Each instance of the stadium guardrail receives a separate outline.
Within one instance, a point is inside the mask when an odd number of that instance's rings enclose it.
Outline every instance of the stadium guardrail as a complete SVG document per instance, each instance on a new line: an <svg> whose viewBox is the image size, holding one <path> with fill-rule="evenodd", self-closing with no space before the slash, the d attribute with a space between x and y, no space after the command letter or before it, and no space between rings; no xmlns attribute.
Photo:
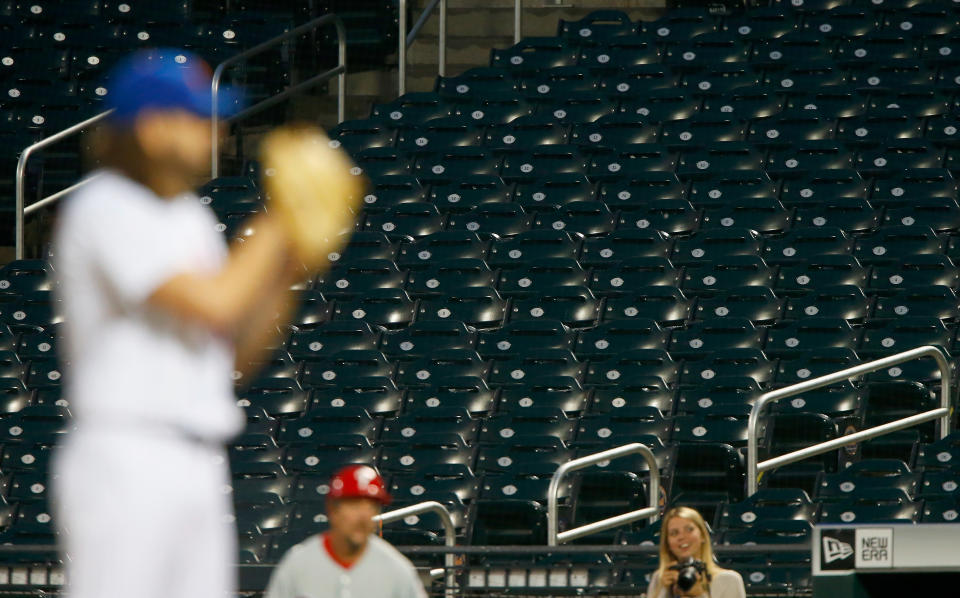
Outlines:
<svg viewBox="0 0 960 598"><path fill-rule="evenodd" d="M941 421L939 432L940 438L946 437L949 432L951 396L951 379L948 358L941 348L930 345L916 348L768 392L762 395L753 406L748 424L747 467L747 497L757 492L759 476L763 472L856 443L937 419ZM940 407L935 409L866 429L762 461L758 463L758 442L760 417L765 407L772 402L919 358L932 357L937 363L940 373Z"/></svg>
<svg viewBox="0 0 960 598"><path fill-rule="evenodd" d="M211 83L212 104L211 111L212 126L211 131L211 179L219 176L219 130L218 98L220 83L226 68L265 51L288 40L310 32L330 23L336 27L338 50L338 62L337 66L307 79L251 106L225 120L227 122L234 122L255 114L280 102L292 95L337 76L338 80L337 113L338 123L344 121L345 107L345 81L347 60L346 33L342 20L334 14L328 14L312 20L244 51L220 63L215 69Z"/></svg>
<svg viewBox="0 0 960 598"><path fill-rule="evenodd" d="M549 546L553 546L641 519L648 518L655 521L659 512L659 495L660 489L659 468L652 450L640 443L632 443L568 461L559 466L551 479L548 491L547 540ZM649 499L649 506L558 533L558 496L561 482L567 474L602 462L632 454L642 454L649 468L650 480L648 489Z"/></svg>

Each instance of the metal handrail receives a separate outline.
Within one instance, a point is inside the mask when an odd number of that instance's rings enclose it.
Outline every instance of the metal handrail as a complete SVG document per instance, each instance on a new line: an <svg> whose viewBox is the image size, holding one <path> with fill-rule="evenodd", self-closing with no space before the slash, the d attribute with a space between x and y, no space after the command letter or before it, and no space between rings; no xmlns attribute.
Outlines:
<svg viewBox="0 0 960 598"><path fill-rule="evenodd" d="M25 206L25 194L26 168L28 160L33 153L56 143L81 131L106 118L113 110L111 109L98 114L47 137L25 148L18 159L15 178L15 255L18 260L24 258L24 224L25 216L55 201L68 193L89 182L91 178L84 179L68 188L40 200L29 206Z"/></svg>
<svg viewBox="0 0 960 598"><path fill-rule="evenodd" d="M288 97L305 89L334 77L338 76L338 122L344 121L345 99L345 80L347 59L346 34L342 21L336 14L328 14L312 20L229 58L218 65L214 72L211 83L212 104L211 109L211 140L212 144L211 155L211 178L219 177L219 128L218 99L220 83L226 68L288 40L299 36L332 22L337 30L338 54L338 63L336 67L312 77L245 109L227 120L229 122L236 121L261 111L280 102Z"/></svg>
<svg viewBox="0 0 960 598"><path fill-rule="evenodd" d="M752 495L757 491L759 474L768 470L840 448L844 446L873 438L929 421L940 419L940 438L946 437L949 432L951 393L951 380L948 359L943 350L935 346L923 346L765 393L755 403L750 414L748 426L747 495ZM941 376L940 408L935 409L873 427L778 456L758 463L758 437L759 419L765 406L772 402L912 360L921 357L933 357L937 363Z"/></svg>
<svg viewBox="0 0 960 598"><path fill-rule="evenodd" d="M398 95L406 94L407 48L415 41L416 37L429 18L438 3L440 7L439 23L438 76L445 77L446 69L447 22L447 0L432 0L424 9L409 33L407 31L407 0L400 0L398 24L399 29L398 36Z"/></svg>
<svg viewBox="0 0 960 598"><path fill-rule="evenodd" d="M548 491L548 512L547 517L548 533L548 545L552 546L615 527L640 519L648 518L655 521L659 512L658 506L660 482L658 465L651 449L640 443L632 443L572 460L559 466L551 479ZM642 454L650 469L649 506L558 533L558 497L561 480L569 473L605 461L637 453Z"/></svg>
<svg viewBox="0 0 960 598"><path fill-rule="evenodd" d="M444 527L445 545L449 547L455 547L455 529L450 512L444 505L436 501L427 501L379 514L374 517L374 521L384 524L404 519L409 516L429 512L438 513ZM455 573L455 556L452 552L444 555L444 563L446 571L446 596L450 598L454 597Z"/></svg>
<svg viewBox="0 0 960 598"><path fill-rule="evenodd" d="M521 39L522 23L522 0L516 0L515 4L514 19L514 44L519 43Z"/></svg>

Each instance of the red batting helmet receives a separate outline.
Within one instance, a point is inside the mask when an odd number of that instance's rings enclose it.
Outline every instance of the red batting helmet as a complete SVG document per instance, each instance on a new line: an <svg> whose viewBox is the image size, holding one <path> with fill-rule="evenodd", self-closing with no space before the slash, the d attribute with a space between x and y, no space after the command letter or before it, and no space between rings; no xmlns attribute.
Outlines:
<svg viewBox="0 0 960 598"><path fill-rule="evenodd" d="M343 468L336 473L331 480L328 498L372 498L385 505L391 501L391 497L387 491L382 478L372 467L365 465L351 465Z"/></svg>

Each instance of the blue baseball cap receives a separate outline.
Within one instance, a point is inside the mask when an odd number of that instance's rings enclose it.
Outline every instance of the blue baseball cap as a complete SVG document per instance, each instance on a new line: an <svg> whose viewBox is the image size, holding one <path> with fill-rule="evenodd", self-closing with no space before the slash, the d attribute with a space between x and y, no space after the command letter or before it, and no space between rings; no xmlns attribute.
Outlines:
<svg viewBox="0 0 960 598"><path fill-rule="evenodd" d="M182 109L203 117L210 117L212 112L211 69L203 59L189 52L175 48L161 48L138 52L124 59L110 71L106 106L115 110L108 118L113 123L128 123L133 121L140 112L146 109L165 110ZM221 86L218 92L218 117L228 117L238 112L242 106L242 95L236 88Z"/></svg>

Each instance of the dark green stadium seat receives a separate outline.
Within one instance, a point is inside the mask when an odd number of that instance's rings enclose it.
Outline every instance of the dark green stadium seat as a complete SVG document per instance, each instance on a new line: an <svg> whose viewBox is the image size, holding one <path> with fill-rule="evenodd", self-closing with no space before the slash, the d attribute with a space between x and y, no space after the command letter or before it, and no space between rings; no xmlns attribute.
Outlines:
<svg viewBox="0 0 960 598"><path fill-rule="evenodd" d="M767 87L761 85L753 88L737 88L721 95L714 95L706 96L703 100L702 114L712 116L724 116L728 118L735 118L741 121L746 121L757 118L768 118L780 112L786 103L786 99Z"/></svg>
<svg viewBox="0 0 960 598"><path fill-rule="evenodd" d="M897 107L915 117L925 117L930 118L948 114L951 109L951 102L947 96L931 88L927 85L905 85L886 90L879 90L871 91L871 97L870 106L872 110L884 107Z"/></svg>
<svg viewBox="0 0 960 598"><path fill-rule="evenodd" d="M944 242L928 227L901 225L882 227L871 233L858 239L854 247L853 255L866 265L888 264L897 260L896 256L907 255L932 254L939 254L943 252Z"/></svg>
<svg viewBox="0 0 960 598"><path fill-rule="evenodd" d="M831 199L850 198L866 200L869 194L870 187L854 169L831 169L817 172L810 172L795 179L789 178L782 182L780 200L787 207L813 206L822 199Z"/></svg>
<svg viewBox="0 0 960 598"><path fill-rule="evenodd" d="M341 351L334 353L325 351L304 362L299 377L304 388L311 388L330 387L339 385L340 378L347 376L384 376L388 377L392 375L394 367L379 350L368 350L358 349Z"/></svg>
<svg viewBox="0 0 960 598"><path fill-rule="evenodd" d="M511 94L519 90L519 83L510 72L504 69L485 67L474 67L456 76L438 77L436 81L435 91L443 98L459 102L472 101L476 92L480 90L484 93L501 94Z"/></svg>
<svg viewBox="0 0 960 598"><path fill-rule="evenodd" d="M569 130L567 125L557 122L552 114L539 112L530 115L520 116L508 123L492 125L485 130L482 143L500 153L507 154L514 152L522 152L536 146L567 143Z"/></svg>
<svg viewBox="0 0 960 598"><path fill-rule="evenodd" d="M737 256L756 256L760 255L761 241L759 235L750 229L729 227L699 231L690 237L678 239L674 246L671 261L677 265L685 265L697 263L706 260L722 260Z"/></svg>
<svg viewBox="0 0 960 598"><path fill-rule="evenodd" d="M424 155L418 158L413 172L423 184L446 184L471 175L499 175L500 159L489 150L481 147L463 146L452 146Z"/></svg>
<svg viewBox="0 0 960 598"><path fill-rule="evenodd" d="M687 39L702 34L717 30L717 23L711 14L704 9L694 8L682 8L670 11L662 17L656 20L642 23L644 33L660 41L669 43Z"/></svg>
<svg viewBox="0 0 960 598"><path fill-rule="evenodd" d="M471 119L461 116L434 118L422 124L407 127L400 129L397 135L397 147L409 154L421 154L433 152L440 149L452 146L480 146L483 138L483 129Z"/></svg>
<svg viewBox="0 0 960 598"><path fill-rule="evenodd" d="M782 265L799 264L816 255L846 255L852 252L854 241L846 235L841 228L834 226L806 226L793 229L779 237L767 239L764 245L762 255L767 263L773 265Z"/></svg>
<svg viewBox="0 0 960 598"><path fill-rule="evenodd" d="M578 201L570 202L553 210L540 212L536 217L533 224L535 230L561 230L586 237L598 237L612 232L617 225L617 217L604 203L595 201Z"/></svg>
<svg viewBox="0 0 960 598"><path fill-rule="evenodd" d="M566 43L564 39L559 37L527 37L509 48L491 50L490 66L505 69L517 74L524 75L534 74L544 69L566 66L572 66L577 63L578 55L576 46Z"/></svg>
<svg viewBox="0 0 960 598"><path fill-rule="evenodd" d="M652 229L667 235L685 236L697 231L700 225L701 214L687 201L680 199L653 199L649 203L641 202L620 206L621 210L617 227L622 230L637 229Z"/></svg>
<svg viewBox="0 0 960 598"><path fill-rule="evenodd" d="M417 440L418 434L431 434L442 433L459 435L466 443L470 444L476 439L479 428L481 422L472 418L465 408L437 406L438 407L405 414L384 422L380 443L384 446L408 445Z"/></svg>
<svg viewBox="0 0 960 598"><path fill-rule="evenodd" d="M360 151L353 156L356 166L354 171L357 176L364 174L370 179L374 180L386 175L407 175L412 174L413 158L392 147L372 147Z"/></svg>
<svg viewBox="0 0 960 598"><path fill-rule="evenodd" d="M679 363L666 351L658 349L641 349L625 352L613 359L601 362L590 362L586 375L586 383L595 387L619 387L623 382L650 376L658 377L671 388L675 385L679 377Z"/></svg>
<svg viewBox="0 0 960 598"><path fill-rule="evenodd" d="M832 417L848 417L861 409L861 391L848 382L843 382L807 392L788 401L780 401L773 404L771 408L774 413L791 413L808 412L825 414ZM817 353L813 350L789 360L781 360L776 386L784 386L858 365L860 361L852 351L844 349L829 348ZM848 354L846 360L841 352Z"/></svg>
<svg viewBox="0 0 960 598"><path fill-rule="evenodd" d="M925 500L921 520L924 523L949 523L955 521L960 513L960 500L956 497L941 499L931 499Z"/></svg>
<svg viewBox="0 0 960 598"><path fill-rule="evenodd" d="M582 286L586 285L588 280L588 272L582 268L576 260L571 258L534 258L524 261L524 267L501 271L497 288L504 297L524 298L534 297L551 287Z"/></svg>
<svg viewBox="0 0 960 598"><path fill-rule="evenodd" d="M379 456L378 465L381 470L387 473L411 473L439 465L454 464L468 467L472 465L475 452L473 448L467 445L459 435L442 433L424 434L408 444L385 447Z"/></svg>
<svg viewBox="0 0 960 598"><path fill-rule="evenodd" d="M890 174L908 169L925 169L940 168L943 153L936 149L927 141L920 139L896 139L886 142L878 147L866 150L860 153L855 160L854 167L860 172L862 176L874 178L885 178Z"/></svg>
<svg viewBox="0 0 960 598"><path fill-rule="evenodd" d="M340 251L327 253L327 258L333 265L341 260L348 261L370 259L377 259L392 260L397 254L397 247L384 233L359 231L350 235L350 239Z"/></svg>
<svg viewBox="0 0 960 598"><path fill-rule="evenodd" d="M822 286L803 294L791 297L785 313L785 318L801 320L810 317L826 317L843 319L854 325L863 324L872 311L873 303L858 286L853 285Z"/></svg>
<svg viewBox="0 0 960 598"><path fill-rule="evenodd" d="M573 439L578 419L570 418L560 408L541 406L532 406L527 408L517 409L510 412L498 413L487 418L482 424L479 440L482 445L499 444L512 438L541 437L548 436L557 438L566 443Z"/></svg>
<svg viewBox="0 0 960 598"><path fill-rule="evenodd" d="M482 259L486 257L488 244L479 238L477 234L466 231L441 231L401 245L397 257L397 263L402 268L422 269L428 265L436 253L445 259L468 258Z"/></svg>
<svg viewBox="0 0 960 598"><path fill-rule="evenodd" d="M372 147L392 147L396 139L396 130L385 126L377 120L369 119L345 120L330 131L331 147L340 147L352 155Z"/></svg>
<svg viewBox="0 0 960 598"><path fill-rule="evenodd" d="M780 268L775 289L778 294L795 295L804 293L807 289L818 288L823 286L844 285L851 284L864 288L868 279L869 269L863 266L855 257L848 255L838 255L824 254L811 257L806 263L794 265L785 265Z"/></svg>
<svg viewBox="0 0 960 598"><path fill-rule="evenodd" d="M700 100L687 93L681 88L679 82L669 88L631 91L633 88L629 82L620 81L616 83L616 89L625 89L619 97L611 97L612 101L620 100L620 111L646 120L647 124L654 125L676 120L685 120L693 118L700 114Z"/></svg>
<svg viewBox="0 0 960 598"><path fill-rule="evenodd" d="M310 391L311 408L330 407L361 407L373 416L390 416L396 414L402 406L403 393L389 376L373 375L354 375L348 374L340 377L335 387L315 388Z"/></svg>
<svg viewBox="0 0 960 598"><path fill-rule="evenodd" d="M600 77L619 77L622 70L630 70L639 66L660 64L664 50L653 40L640 36L621 36L597 45L584 45L580 51L579 64L589 69L591 73Z"/></svg>
<svg viewBox="0 0 960 598"><path fill-rule="evenodd" d="M816 498L825 502L842 500L856 491L893 488L903 491L909 497L915 497L920 487L921 477L920 472L912 472L905 462L895 459L866 459L854 463L843 471L832 474L822 474L817 484Z"/></svg>
<svg viewBox="0 0 960 598"><path fill-rule="evenodd" d="M502 497L478 500L471 536L471 543L481 545L543 545L546 541L546 508L531 500L514 500Z"/></svg>
<svg viewBox="0 0 960 598"><path fill-rule="evenodd" d="M553 173L570 173L581 174L585 173L589 163L577 145L550 144L528 148L521 154L509 153L504 156L500 175L506 183L530 182Z"/></svg>
<svg viewBox="0 0 960 598"><path fill-rule="evenodd" d="M441 214L462 214L480 205L490 203L501 203L509 201L512 188L503 182L498 175L489 174L467 175L460 179L432 185L429 192L430 201L436 205Z"/></svg>
<svg viewBox="0 0 960 598"><path fill-rule="evenodd" d="M560 19L558 26L558 36L575 39L579 38L591 42L603 42L621 37L629 37L638 33L638 25L632 21L626 13L616 10L595 10L579 20L570 20Z"/></svg>
<svg viewBox="0 0 960 598"><path fill-rule="evenodd" d="M644 349L667 349L669 334L659 326L655 320L644 318L639 318L634 321L624 321L604 322L593 328L579 333L575 346L575 354L582 360L602 360L615 357L625 351Z"/></svg>
<svg viewBox="0 0 960 598"><path fill-rule="evenodd" d="M779 192L778 185L774 182L761 170L754 171L743 170L722 173L708 179L693 182L689 191L688 198L695 207L713 209L723 205L729 201L736 201L742 199L750 199L776 201Z"/></svg>
<svg viewBox="0 0 960 598"><path fill-rule="evenodd" d="M579 143L592 148L611 148L629 144L646 143L656 143L659 136L659 128L652 122L650 117L637 114L631 110L627 112L616 112L602 116L595 121L575 126L571 134L571 141Z"/></svg>
<svg viewBox="0 0 960 598"><path fill-rule="evenodd" d="M480 488L480 480L474 476L468 465L461 463L439 463L431 465L412 474L398 475L391 476L390 494L400 500L419 501L425 498L442 502L467 503L476 498Z"/></svg>
<svg viewBox="0 0 960 598"><path fill-rule="evenodd" d="M668 437L671 423L669 418L664 416L657 407L643 406L632 406L614 410L604 414L587 415L581 418L577 434L577 447L582 448L589 448L600 450L607 447L625 444L641 436L649 435L664 439Z"/></svg>
<svg viewBox="0 0 960 598"><path fill-rule="evenodd" d="M699 71L706 66L710 68L721 67L733 63L746 63L749 56L749 47L725 33L707 32L688 40L672 40L664 46L663 63L683 72L692 72ZM741 86L748 85L749 76L742 80Z"/></svg>
<svg viewBox="0 0 960 598"><path fill-rule="evenodd" d="M777 38L765 40L752 45L751 51L750 62L759 67L769 70L776 70L792 64L800 63L812 60L821 61L830 59L832 51L832 45L819 34L797 30L789 32Z"/></svg>
<svg viewBox="0 0 960 598"><path fill-rule="evenodd" d="M537 319L510 322L498 328L482 332L478 335L477 350L485 359L503 360L519 358L531 351L541 349L549 349L572 350L575 335L559 320Z"/></svg>
<svg viewBox="0 0 960 598"><path fill-rule="evenodd" d="M378 176L371 181L366 193L363 198L363 209L368 214L382 213L400 204L421 202L427 199L427 189L413 176L409 174L386 174ZM350 240L351 244L355 242L363 242L362 237L353 236Z"/></svg>
<svg viewBox="0 0 960 598"><path fill-rule="evenodd" d="M527 101L520 93L505 93L501 94L491 93L485 94L479 97L473 96L470 103L461 104L457 106L457 115L467 116L479 124L486 125L504 124L512 121L519 117L532 114L535 106Z"/></svg>
<svg viewBox="0 0 960 598"><path fill-rule="evenodd" d="M238 405L245 408L250 407L265 410L270 417L280 418L298 417L303 414L307 407L308 398L306 393L294 379L274 378L256 381L238 395Z"/></svg>
<svg viewBox="0 0 960 598"><path fill-rule="evenodd" d="M682 325L686 319L690 316L693 300L686 297L679 289L669 285L662 286L640 286L630 287L626 292L613 297L607 297L604 307L603 322L629 320L636 318L649 318L655 320L662 326L675 326Z"/></svg>
<svg viewBox="0 0 960 598"><path fill-rule="evenodd" d="M553 436L533 436L519 437L515 435L496 444L486 445L481 445L478 450L476 469L478 473L489 473L494 474L507 473L521 467L549 464L557 466L574 458L574 451L568 448L562 440Z"/></svg>
<svg viewBox="0 0 960 598"><path fill-rule="evenodd" d="M934 396L932 389L923 385L932 381L917 376L912 380L887 381L881 382L869 380L866 389L864 411L864 425L869 426L878 425L913 414L934 409L940 405L939 398ZM925 442L932 442L934 438L934 421L917 426L914 430L919 430Z"/></svg>
<svg viewBox="0 0 960 598"><path fill-rule="evenodd" d="M822 349L835 347L855 349L859 343L860 333L851 327L846 319L812 316L801 320L779 323L769 329L764 348L767 355L776 358L790 358L812 348Z"/></svg>
<svg viewBox="0 0 960 598"><path fill-rule="evenodd" d="M532 223L533 217L525 212L520 205L513 203L491 203L479 205L464 214L451 214L447 222L447 231L463 231L478 234L487 239L495 237L501 238L515 236L529 229Z"/></svg>
<svg viewBox="0 0 960 598"><path fill-rule="evenodd" d="M367 259L354 261L340 261L330 270L317 280L315 288L328 298L345 297L353 296L375 289L395 289L402 288L406 279L406 274L398 268L392 260L386 259Z"/></svg>
<svg viewBox="0 0 960 598"><path fill-rule="evenodd" d="M585 239L579 260L581 264L587 267L593 266L605 269L634 258L657 257L665 258L670 252L670 243L664 234L655 230L616 230L605 237Z"/></svg>
<svg viewBox="0 0 960 598"><path fill-rule="evenodd" d="M813 534L811 522L800 519L762 519L749 528L727 534L722 542L726 545L736 545L753 544L761 546L765 544L797 544L804 545L808 543Z"/></svg>
<svg viewBox="0 0 960 598"><path fill-rule="evenodd" d="M922 501L912 501L902 490L893 488L875 488L860 492L854 491L849 498L822 504L819 523L912 523L919 519L922 507Z"/></svg>
<svg viewBox="0 0 960 598"><path fill-rule="evenodd" d="M496 399L495 392L491 390L482 377L472 376L452 376L440 381L436 381L432 384L406 391L406 413L413 413L421 410L444 406L449 407L464 408L472 415L480 416L490 412L494 409Z"/></svg>
<svg viewBox="0 0 960 598"><path fill-rule="evenodd" d="M895 293L899 289L914 287L942 285L955 288L960 271L950 258L944 255L923 253L916 255L904 255L898 264L883 264L875 266L870 273L870 291L885 294Z"/></svg>
<svg viewBox="0 0 960 598"><path fill-rule="evenodd" d="M583 92L595 91L598 86L598 81L587 68L580 66L562 66L544 69L520 79L520 90L529 100L538 104L561 98L568 94L577 94Z"/></svg>
<svg viewBox="0 0 960 598"><path fill-rule="evenodd" d="M785 300L777 297L769 286L742 286L716 292L709 296L698 299L695 315L697 319L716 317L725 317L746 318L752 321L755 325L772 324L783 317L785 306Z"/></svg>
<svg viewBox="0 0 960 598"><path fill-rule="evenodd" d="M601 301L595 297L590 288L584 285L578 286L555 286L543 288L535 295L520 297L513 300L510 312L510 321L520 321L541 318L559 320L572 329L594 326L599 319Z"/></svg>
<svg viewBox="0 0 960 598"><path fill-rule="evenodd" d="M957 469L957 463L960 463L960 432L954 431L945 437L928 444L921 445L917 457L917 466L922 467L927 471L946 468Z"/></svg>
<svg viewBox="0 0 960 598"><path fill-rule="evenodd" d="M493 287L466 287L453 290L443 297L429 297L420 301L417 313L417 321L449 321L453 320L462 321L471 326L482 329L498 327L504 320L507 303Z"/></svg>
<svg viewBox="0 0 960 598"><path fill-rule="evenodd" d="M406 94L389 103L373 105L370 116L387 126L395 128L421 124L434 119L452 116L453 112L453 107L445 102L438 94L430 92L419 92Z"/></svg>
<svg viewBox="0 0 960 598"><path fill-rule="evenodd" d="M668 389L662 379L655 376L638 377L632 381L626 381L619 387L595 388L592 393L591 413L602 414L613 412L628 407L654 407L665 413L671 413L673 408L674 392Z"/></svg>
<svg viewBox="0 0 960 598"><path fill-rule="evenodd" d="M548 259L574 259L577 255L580 243L578 239L565 232L540 230L525 232L508 239L496 240L492 243L487 262L494 267L510 269L528 265L532 261Z"/></svg>
<svg viewBox="0 0 960 598"><path fill-rule="evenodd" d="M952 323L957 321L960 316L960 304L954 291L949 286L937 285L916 287L906 287L892 295L878 297L875 305L873 318L895 320L906 315L921 315L939 318L943 322Z"/></svg>
<svg viewBox="0 0 960 598"><path fill-rule="evenodd" d="M489 364L483 360L475 350L469 349L449 349L440 354L433 354L427 357L402 362L397 365L395 378L399 387L408 389L427 387L454 377L468 377L485 378L489 370Z"/></svg>
<svg viewBox="0 0 960 598"><path fill-rule="evenodd" d="M871 201L879 206L898 208L906 206L908 201L913 201L936 198L955 198L959 186L948 170L938 168L910 170L894 173L892 177L875 181Z"/></svg>
<svg viewBox="0 0 960 598"><path fill-rule="evenodd" d="M487 265L485 261L475 258L461 258L457 259L432 261L431 266L423 270L410 271L405 287L412 297L418 298L432 296L441 296L454 289L469 287L488 287L495 286L497 281L496 274Z"/></svg>
<svg viewBox="0 0 960 598"><path fill-rule="evenodd" d="M771 152L766 160L765 167L766 172L774 179L789 179L821 174L823 170L846 169L853 169L853 155L839 142L827 140L816 140L812 141L798 141L790 148Z"/></svg>
<svg viewBox="0 0 960 598"><path fill-rule="evenodd" d="M922 119L916 119L898 108L883 108L875 110L868 110L864 115L838 119L836 139L841 142L851 147L868 147L887 140L896 139L918 138L922 136Z"/></svg>
<svg viewBox="0 0 960 598"><path fill-rule="evenodd" d="M707 143L702 149L681 153L677 166L677 175L682 180L693 180L710 178L721 172L736 170L754 171L763 168L763 152L753 149L749 143L734 141L719 141L714 143Z"/></svg>
<svg viewBox="0 0 960 598"><path fill-rule="evenodd" d="M776 369L776 362L767 358L758 348L732 348L721 352L703 355L699 359L685 361L681 370L680 385L686 387L695 387L706 383L719 377L726 378L750 378L760 386L765 387L772 383Z"/></svg>
<svg viewBox="0 0 960 598"><path fill-rule="evenodd" d="M526 385L531 381L543 377L563 376L574 378L578 380L582 379L586 369L586 364L579 361L570 350L562 349L532 349L521 355L510 359L494 361L489 376L489 384L496 387Z"/></svg>
<svg viewBox="0 0 960 598"><path fill-rule="evenodd" d="M751 42L779 37L798 28L800 21L791 10L786 10L779 7L770 6L753 8L749 11L728 16L724 20L718 31L726 32L746 42Z"/></svg>
<svg viewBox="0 0 960 598"><path fill-rule="evenodd" d="M636 172L653 171L672 172L676 167L678 160L676 155L669 152L665 146L649 143L624 145L609 153L596 154L591 159L588 176L591 181L600 182L615 180Z"/></svg>
<svg viewBox="0 0 960 598"><path fill-rule="evenodd" d="M772 197L721 197L715 200L710 199L694 205L705 209L700 225L702 230L714 228L740 227L756 231L764 235L771 235L785 232L790 228L793 218L793 211L786 210L778 200Z"/></svg>
<svg viewBox="0 0 960 598"><path fill-rule="evenodd" d="M750 408L751 403L763 393L756 380L748 377L738 376L714 376L707 379L702 379L699 385L679 388L676 399L676 415L722 415L743 416Z"/></svg>
<svg viewBox="0 0 960 598"><path fill-rule="evenodd" d="M868 7L862 6L837 6L827 11L810 17L804 20L803 27L806 31L818 32L829 39L836 40L853 39L861 37L880 27L881 21L880 16Z"/></svg>
<svg viewBox="0 0 960 598"><path fill-rule="evenodd" d="M737 142L745 138L745 124L724 114L699 114L687 119L665 121L662 126L661 143L665 145L672 151L689 151L695 148L706 148L723 147L720 142Z"/></svg>
<svg viewBox="0 0 960 598"><path fill-rule="evenodd" d="M737 255L705 261L689 263L685 268L681 287L685 294L692 297L708 297L725 290L748 286L769 287L773 285L776 279L776 269L768 267L760 257L747 255Z"/></svg>
<svg viewBox="0 0 960 598"><path fill-rule="evenodd" d="M363 321L384 327L389 330L401 328L410 323L414 317L416 302L410 299L404 289L372 289L365 292L362 297L353 297L344 299L335 303L333 315L333 321Z"/></svg>
<svg viewBox="0 0 960 598"><path fill-rule="evenodd" d="M574 379L567 377L559 377L555 378L541 378L527 386L507 387L501 389L497 409L499 413L510 413L522 415L527 410L533 408L560 409L569 417L576 417L587 409L590 394L581 387L572 383Z"/></svg>
<svg viewBox="0 0 960 598"><path fill-rule="evenodd" d="M737 501L742 499L744 492L745 467L742 456L730 445L719 443L698 442L694 443L676 443L678 451L672 481L671 496L684 492L702 493L706 492L726 494L728 500Z"/></svg>

